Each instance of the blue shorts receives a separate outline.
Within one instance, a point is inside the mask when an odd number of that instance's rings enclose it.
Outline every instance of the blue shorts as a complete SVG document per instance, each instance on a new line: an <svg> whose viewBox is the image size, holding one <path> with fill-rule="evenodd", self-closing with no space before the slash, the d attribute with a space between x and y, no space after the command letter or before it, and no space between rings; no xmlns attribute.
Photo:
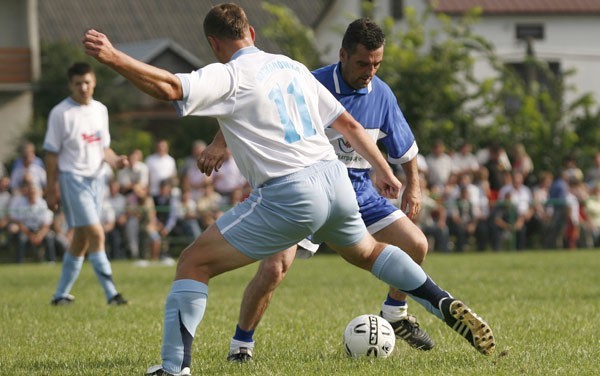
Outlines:
<svg viewBox="0 0 600 376"><path fill-rule="evenodd" d="M256 259L262 259L288 248L312 234L313 241L328 243L335 246L349 246L357 243L365 236L367 231L359 213L354 191L347 174L346 167L338 160L318 162L314 165L289 175L273 179L254 190L247 199L222 215L216 223L221 233L230 244L249 257Z"/></svg>
<svg viewBox="0 0 600 376"><path fill-rule="evenodd" d="M100 223L100 216L104 191L104 179L95 177L85 177L62 171L59 175L62 208L64 212L68 226L71 228L88 226Z"/></svg>
<svg viewBox="0 0 600 376"><path fill-rule="evenodd" d="M399 219L406 216L401 210L378 193L367 174L364 180L353 181L353 187L356 193L356 196L362 218L368 229L369 233L374 234Z"/></svg>

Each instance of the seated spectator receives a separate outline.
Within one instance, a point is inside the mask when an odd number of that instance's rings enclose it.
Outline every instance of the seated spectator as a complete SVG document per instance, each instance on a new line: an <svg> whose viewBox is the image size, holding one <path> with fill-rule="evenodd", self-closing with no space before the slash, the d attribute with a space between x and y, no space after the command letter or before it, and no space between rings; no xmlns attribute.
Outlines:
<svg viewBox="0 0 600 376"><path fill-rule="evenodd" d="M236 189L244 187L247 183L240 171L231 155L230 151L227 148L223 163L219 170L211 175L215 191L219 193L222 197L221 205L229 205L231 195Z"/></svg>
<svg viewBox="0 0 600 376"><path fill-rule="evenodd" d="M152 261L159 261L162 243L161 237L157 229L156 210L153 199L149 196L148 187L137 186L131 194L127 196L127 210L128 216L125 231L128 245L132 258L139 258L143 261L151 260ZM140 249L140 236L147 240L149 247L149 254L141 254ZM137 264L143 266L148 265L147 261Z"/></svg>
<svg viewBox="0 0 600 376"><path fill-rule="evenodd" d="M478 220L475 213L475 209L472 202L469 198L469 193L468 186L462 186L460 188L459 197L455 200L450 200L447 206L448 216L448 226L450 235L455 237L456 241L455 246L455 252L463 252L464 248L468 241L469 237L475 235Z"/></svg>
<svg viewBox="0 0 600 376"><path fill-rule="evenodd" d="M201 172L197 165L197 160L200 156L202 152L206 147L206 142L199 140L193 143L191 155L185 159L180 172L181 185L182 189L191 191L189 192L193 200L198 200L204 192L205 186L211 181L211 177Z"/></svg>
<svg viewBox="0 0 600 376"><path fill-rule="evenodd" d="M123 244L123 239L125 231L125 227L127 220L127 215L126 211L127 201L125 196L120 193L120 184L114 180L109 183L109 188L107 196L105 198L106 205L114 212L115 220L114 227L106 233L105 239L107 252L112 259L122 259L126 258L125 250Z"/></svg>
<svg viewBox="0 0 600 376"><path fill-rule="evenodd" d="M541 245L545 234L547 233L552 215L551 211L548 204L549 194L549 190L553 180L553 174L544 171L539 173L538 182L532 189L532 216L527 227L527 238L536 242L536 243L529 242L534 246L537 244Z"/></svg>
<svg viewBox="0 0 600 376"><path fill-rule="evenodd" d="M41 197L41 193L37 185L30 182L28 182L21 188L22 196L16 197L14 205L11 205L10 214L11 220L15 222L19 228L19 232L17 240L17 247L16 262L21 264L24 260L26 251L29 246L38 247L44 246L46 261L55 262L56 258L54 232L50 229L53 222L53 213L48 208L46 201Z"/></svg>
<svg viewBox="0 0 600 376"><path fill-rule="evenodd" d="M222 196L217 192L215 190L213 184L206 184L204 195L197 200L197 208L199 215L201 228L205 229L209 227L222 213L221 209L221 203L223 200Z"/></svg>
<svg viewBox="0 0 600 376"><path fill-rule="evenodd" d="M20 156L14 161L12 166L12 170L22 167L25 159L32 159L34 164L45 169L45 165L43 159L37 156L35 146L32 142L26 141L20 148Z"/></svg>
<svg viewBox="0 0 600 376"><path fill-rule="evenodd" d="M36 185L40 189L45 189L47 182L47 177L45 168L35 163L35 154L28 153L23 155L22 164L14 168L11 174L11 189L13 193L18 191L20 187L24 186L24 181L27 175L30 178L31 182Z"/></svg>
<svg viewBox="0 0 600 376"><path fill-rule="evenodd" d="M600 246L600 179L593 184L593 185L587 198L584 202L584 206L586 214L586 220L583 225L586 233L588 237L587 246L592 247L596 247Z"/></svg>
<svg viewBox="0 0 600 376"><path fill-rule="evenodd" d="M10 218L9 213L10 204L12 199L12 195L10 191L10 178L7 176L2 176L0 179L0 247L5 248L9 243L10 236L9 231Z"/></svg>
<svg viewBox="0 0 600 376"><path fill-rule="evenodd" d="M511 183L502 187L499 192L499 200L503 201L510 200L515 211L511 217L500 219L507 221L511 227L515 231L516 239L516 246L517 250L523 250L526 246L526 232L527 226L532 215L532 196L530 188L524 185L523 175L517 171L513 171L511 177ZM504 225L501 225L502 229L505 230ZM507 208L510 206L504 206Z"/></svg>
<svg viewBox="0 0 600 376"><path fill-rule="evenodd" d="M446 221L446 211L441 199L441 193L429 190L425 178L421 178L421 195L422 193L421 209L414 221L428 238L434 240L429 242L430 248L436 251L449 252L449 230Z"/></svg>
<svg viewBox="0 0 600 376"><path fill-rule="evenodd" d="M184 235L196 239L202 232L199 222L199 214L196 200L194 200L191 191L183 189L180 201L180 209L178 215L178 222Z"/></svg>
<svg viewBox="0 0 600 376"><path fill-rule="evenodd" d="M148 187L149 175L148 168L142 160L143 158L142 150L136 149L129 154L128 159L129 165L126 167L117 171L116 178L122 194L126 195L134 191L134 189L139 188Z"/></svg>
<svg viewBox="0 0 600 376"><path fill-rule="evenodd" d="M569 190L566 171L564 170L557 174L549 189L548 195L547 206L548 213L550 214L550 220L547 233L544 239L544 248L562 248L564 236L565 235L568 221L568 214L567 198Z"/></svg>

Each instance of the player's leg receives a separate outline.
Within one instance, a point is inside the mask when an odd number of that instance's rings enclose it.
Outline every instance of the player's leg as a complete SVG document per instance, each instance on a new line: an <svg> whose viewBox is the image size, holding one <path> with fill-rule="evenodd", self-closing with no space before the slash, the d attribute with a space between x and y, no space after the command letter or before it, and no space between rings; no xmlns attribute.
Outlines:
<svg viewBox="0 0 600 376"><path fill-rule="evenodd" d="M73 237L69 249L64 253L63 258L60 278L51 302L54 305L65 305L71 303L74 299L70 292L80 273L88 245L87 239L84 231L80 228L73 228Z"/></svg>
<svg viewBox="0 0 600 376"><path fill-rule="evenodd" d="M283 280L295 257L296 251L296 246L293 247L262 260L256 273L245 289L240 308L240 312L238 322L235 333L230 342L230 351L227 358L228 361L237 362L245 362L252 359L252 353L254 346L253 334L269 304L275 290Z"/></svg>
<svg viewBox="0 0 600 376"><path fill-rule="evenodd" d="M173 374L188 374L191 361L192 345L196 329L203 317L208 296L208 283L211 278L227 271L241 267L256 261L237 250L224 238L216 225L212 225L181 253L177 267L176 276L165 303L164 324L164 330L161 354L162 358L162 365L149 368L147 374L161 374L161 369Z"/></svg>
<svg viewBox="0 0 600 376"><path fill-rule="evenodd" d="M381 309L381 315L392 324L397 337L401 338L407 342L412 347L423 350L431 350L434 346L434 342L431 338L425 331L421 329L417 321L416 317L408 314L408 308L407 295L403 292L395 288L390 286L387 298L383 303ZM407 217L403 215L372 235L378 241L395 245L404 250L416 263L420 265L424 262L428 248L427 238L419 228Z"/></svg>
<svg viewBox="0 0 600 376"><path fill-rule="evenodd" d="M495 345L490 326L461 302L453 298L448 292L441 289L431 279L406 253L397 247L376 242L367 234L360 242L350 246L341 246L329 245L351 263L369 271L379 279L405 292L422 305L431 313L441 319L454 330L464 337L481 353L485 355L491 355Z"/></svg>

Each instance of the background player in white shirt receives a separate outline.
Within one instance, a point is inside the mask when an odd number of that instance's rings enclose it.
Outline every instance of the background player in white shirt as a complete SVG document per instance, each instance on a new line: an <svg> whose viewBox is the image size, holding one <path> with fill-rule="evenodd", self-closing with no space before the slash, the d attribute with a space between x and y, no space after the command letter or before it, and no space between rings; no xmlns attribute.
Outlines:
<svg viewBox="0 0 600 376"><path fill-rule="evenodd" d="M54 107L50 113L43 147L46 152L45 161L48 179L47 200L49 208L56 211L60 201L69 227L74 229L73 239L68 252L63 255L62 274L51 302L54 305L71 304L75 300L70 291L80 272L86 254L104 291L108 303L112 305L120 305L128 303L117 291L112 278L112 269L105 252L105 236L100 220L100 214L105 188L103 161L107 161L114 168L122 168L127 162L126 156L117 156L110 147L110 140L107 109L103 104L93 99L93 95L96 84L96 77L90 65L86 63L75 63L68 69L69 89L72 94ZM58 181L60 185L60 193L58 189Z"/></svg>
<svg viewBox="0 0 600 376"><path fill-rule="evenodd" d="M303 65L284 56L265 53L254 47L254 30L249 24L244 11L236 4L221 4L212 8L204 19L204 30L212 50L219 63L211 64L189 74L176 75L136 60L115 49L105 35L94 30L87 31L84 38L85 52L114 69L143 91L160 99L175 101L181 115L214 116L219 122L220 128L238 166L253 188L251 196L224 214L183 252L179 260L175 280L166 301L161 365L148 368L148 375L189 375L193 339L206 307L209 280L222 273L241 267L290 247L311 234L316 240L325 242L353 264L371 272L378 278L410 294L430 311L456 330L460 328L469 342L484 354L492 354L494 342L490 327L462 303L437 286L407 254L396 247L376 242L368 233L361 219L345 166L338 160L324 132L325 127L330 126L342 133L354 148L367 159L377 172L377 186L388 196L397 197L401 186L374 143L363 129Z"/></svg>

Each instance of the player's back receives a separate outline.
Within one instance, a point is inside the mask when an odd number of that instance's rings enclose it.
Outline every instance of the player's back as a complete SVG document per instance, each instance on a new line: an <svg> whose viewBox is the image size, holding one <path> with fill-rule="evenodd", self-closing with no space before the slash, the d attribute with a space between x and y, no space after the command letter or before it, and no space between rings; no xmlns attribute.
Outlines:
<svg viewBox="0 0 600 376"><path fill-rule="evenodd" d="M311 165L320 160L331 160L336 158L322 128L328 125L340 115L343 109L331 94L317 82L305 66L282 55L269 54L251 47L232 59L227 65L231 70L235 89L233 106L230 113L218 117L229 147L240 169L254 187L272 178L289 174Z"/></svg>

